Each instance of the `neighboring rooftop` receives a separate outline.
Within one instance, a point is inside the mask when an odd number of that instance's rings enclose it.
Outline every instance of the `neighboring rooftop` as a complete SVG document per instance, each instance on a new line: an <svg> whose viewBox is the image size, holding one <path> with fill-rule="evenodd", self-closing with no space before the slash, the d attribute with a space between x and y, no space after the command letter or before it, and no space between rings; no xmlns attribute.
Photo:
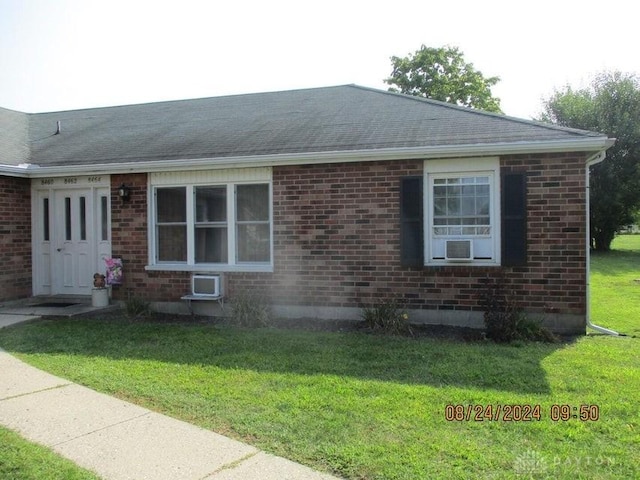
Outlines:
<svg viewBox="0 0 640 480"><path fill-rule="evenodd" d="M41 166L69 166L167 160L340 152L464 145L529 142L547 142L607 136L596 133L564 128L460 107L445 103L351 85L332 87L230 96L48 113L28 114L0 109L0 164L9 165L29 163Z"/></svg>

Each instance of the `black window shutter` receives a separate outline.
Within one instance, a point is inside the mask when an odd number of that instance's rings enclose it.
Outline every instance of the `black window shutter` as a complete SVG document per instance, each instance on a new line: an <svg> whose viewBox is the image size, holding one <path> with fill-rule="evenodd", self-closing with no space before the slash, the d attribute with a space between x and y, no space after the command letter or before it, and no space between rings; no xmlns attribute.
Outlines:
<svg viewBox="0 0 640 480"><path fill-rule="evenodd" d="M402 177L400 188L400 210L401 230L400 234L401 256L401 262L402 266L424 266L423 249L423 180L421 176Z"/></svg>
<svg viewBox="0 0 640 480"><path fill-rule="evenodd" d="M502 266L522 266L526 264L527 258L527 223L526 200L526 173L505 173L502 177L501 208L502 212L501 232L502 252Z"/></svg>

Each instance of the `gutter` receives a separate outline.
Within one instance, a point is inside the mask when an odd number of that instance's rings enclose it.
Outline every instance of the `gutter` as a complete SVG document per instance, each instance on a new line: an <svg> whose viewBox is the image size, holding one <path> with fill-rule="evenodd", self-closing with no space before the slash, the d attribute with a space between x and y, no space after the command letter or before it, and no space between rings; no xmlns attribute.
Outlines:
<svg viewBox="0 0 640 480"><path fill-rule="evenodd" d="M590 320L590 248L591 244L590 229L590 193L589 188L590 167L603 161L606 156L606 150L603 150L588 158L586 162L586 219L587 226L586 231L586 322L588 327L603 334L614 336L621 336L618 332L593 324Z"/></svg>
<svg viewBox="0 0 640 480"><path fill-rule="evenodd" d="M606 137L596 136L575 139L532 142L503 142L480 144L452 145L443 145L427 147L403 147L351 150L347 151L329 151L259 155L196 158L190 159L180 158L161 160L147 160L133 158L126 162L100 163L63 166L40 166L33 164L16 166L0 165L0 174L33 178L76 175L117 174L231 168L248 168L330 163L343 163L369 161L457 158L499 155L591 151L600 151L611 146L614 142Z"/></svg>
<svg viewBox="0 0 640 480"><path fill-rule="evenodd" d="M0 175L13 177L26 178L30 177L30 172L33 171L33 166L29 164L21 164L17 166L7 165L0 165Z"/></svg>

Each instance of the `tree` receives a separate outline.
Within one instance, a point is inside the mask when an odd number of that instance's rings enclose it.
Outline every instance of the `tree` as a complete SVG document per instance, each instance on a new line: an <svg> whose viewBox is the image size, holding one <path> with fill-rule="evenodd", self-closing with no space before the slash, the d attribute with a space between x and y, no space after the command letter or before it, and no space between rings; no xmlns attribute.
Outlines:
<svg viewBox="0 0 640 480"><path fill-rule="evenodd" d="M568 86L562 91L557 91L544 102L544 111L541 120L564 126L606 133L610 137L617 138L616 143L607 152L607 159L591 168L590 185L590 194L591 246L597 251L608 251L615 234L620 228L633 222L640 205L640 81L636 76L619 72L597 74L589 88L574 90Z"/></svg>
<svg viewBox="0 0 640 480"><path fill-rule="evenodd" d="M424 97L454 104L488 111L501 113L499 98L493 97L490 90L500 79L496 77L485 78L481 72L475 69L472 63L466 63L462 52L456 47L429 48L422 44L420 49L406 57L391 56L393 69L390 77L383 81L391 86L388 91L399 92Z"/></svg>

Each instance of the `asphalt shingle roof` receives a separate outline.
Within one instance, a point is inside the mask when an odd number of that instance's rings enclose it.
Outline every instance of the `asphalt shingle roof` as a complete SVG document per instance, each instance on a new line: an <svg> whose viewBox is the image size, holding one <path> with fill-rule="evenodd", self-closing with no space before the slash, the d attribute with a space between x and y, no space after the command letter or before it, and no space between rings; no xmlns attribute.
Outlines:
<svg viewBox="0 0 640 480"><path fill-rule="evenodd" d="M18 165L27 162L29 158L28 125L28 115L20 112L0 108L0 164Z"/></svg>
<svg viewBox="0 0 640 480"><path fill-rule="evenodd" d="M36 114L23 114L0 109L0 129L10 128L0 134L0 163L8 164L7 159L14 165L25 161L42 166L85 165L165 160L251 156L411 147L433 147L441 145L469 145L510 142L544 142L585 137L605 137L601 134L558 127L459 107L439 102L352 85L145 104ZM61 121L61 134L55 135L57 121ZM3 139L10 130L14 140Z"/></svg>

